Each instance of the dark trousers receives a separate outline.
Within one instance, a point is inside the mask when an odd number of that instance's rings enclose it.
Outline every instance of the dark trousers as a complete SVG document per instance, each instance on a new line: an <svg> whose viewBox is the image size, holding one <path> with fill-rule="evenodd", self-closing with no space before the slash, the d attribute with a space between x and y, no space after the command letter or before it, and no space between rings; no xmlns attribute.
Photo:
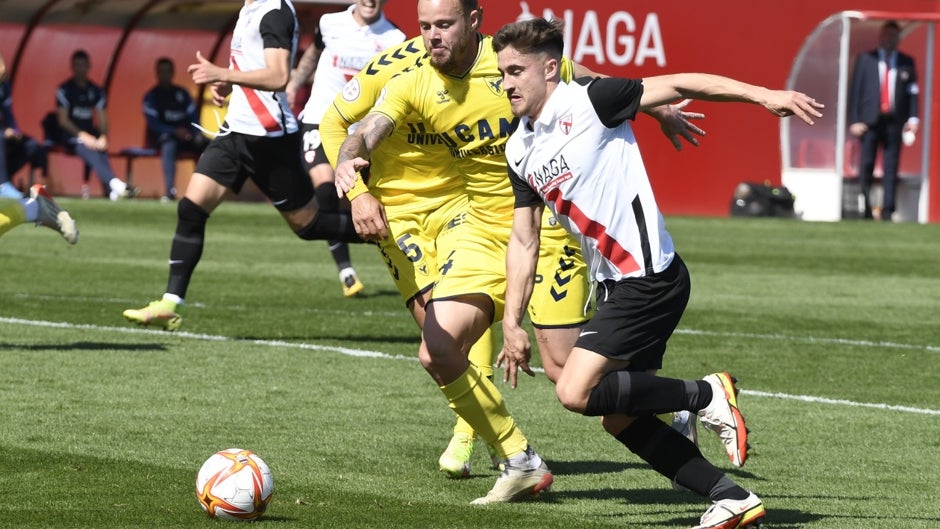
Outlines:
<svg viewBox="0 0 940 529"><path fill-rule="evenodd" d="M171 136L165 138L161 137L158 141L156 146L159 150L161 159L161 163L164 176L165 195L171 197L175 197L176 162L180 153L193 153L199 155L205 148L207 142L203 136L198 136L191 140L187 141L181 140Z"/></svg>
<svg viewBox="0 0 940 529"><path fill-rule="evenodd" d="M103 185L105 190L110 190L110 182L115 176L111 166L109 158L106 152L91 149L81 144L73 144L74 153L82 159L96 174Z"/></svg>
<svg viewBox="0 0 940 529"><path fill-rule="evenodd" d="M18 138L4 138L0 133L0 184L9 181L15 173L28 163L34 168L41 168L43 175L47 173L48 158L46 149L31 137L23 135Z"/></svg>
<svg viewBox="0 0 940 529"><path fill-rule="evenodd" d="M883 149L882 156L883 178L882 182L883 190L883 201L882 218L889 221L895 209L899 161L903 128L904 123L892 115L882 115L874 125L870 125L869 129L860 139L860 153L859 182L864 201L864 215L867 219L872 217L870 194L876 155L880 145Z"/></svg>

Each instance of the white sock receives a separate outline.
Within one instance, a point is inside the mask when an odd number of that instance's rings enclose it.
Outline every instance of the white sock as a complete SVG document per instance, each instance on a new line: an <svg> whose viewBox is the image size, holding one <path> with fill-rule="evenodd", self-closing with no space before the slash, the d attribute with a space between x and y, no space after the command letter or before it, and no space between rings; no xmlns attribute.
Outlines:
<svg viewBox="0 0 940 529"><path fill-rule="evenodd" d="M508 466L514 468L535 469L539 467L542 463L540 456L528 446L525 451L510 457L508 460Z"/></svg>
<svg viewBox="0 0 940 529"><path fill-rule="evenodd" d="M115 177L110 180L109 185L110 190L119 194L124 192L127 188L126 183Z"/></svg>
<svg viewBox="0 0 940 529"><path fill-rule="evenodd" d="M40 209L38 201L27 198L19 199L24 208L27 222L34 222L38 221Z"/></svg>
<svg viewBox="0 0 940 529"><path fill-rule="evenodd" d="M348 277L354 275L355 275L355 270L351 267L347 267L340 270L339 274L340 280L344 280Z"/></svg>
<svg viewBox="0 0 940 529"><path fill-rule="evenodd" d="M166 300L174 302L178 305L182 305L184 302L183 298L175 294L165 293L162 298L162 300Z"/></svg>

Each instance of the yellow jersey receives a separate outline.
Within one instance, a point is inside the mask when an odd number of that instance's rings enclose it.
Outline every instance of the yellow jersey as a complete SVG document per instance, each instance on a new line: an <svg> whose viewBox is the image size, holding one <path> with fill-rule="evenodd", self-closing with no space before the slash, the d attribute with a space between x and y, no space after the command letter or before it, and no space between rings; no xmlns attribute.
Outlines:
<svg viewBox="0 0 940 529"><path fill-rule="evenodd" d="M496 52L492 49L492 37L481 35L475 63L467 73L461 76L445 75L429 65L425 57L419 58L417 66L388 81L385 96L372 110L388 117L398 129L406 128L415 132L409 139L412 147L420 145L446 153L450 163L465 180L466 191L470 201L470 212L481 216L489 222L511 222L514 206L513 192L509 183L505 155L506 142L520 121L512 115L509 102L502 88L502 76L498 69ZM567 58L562 65L563 79L571 80L573 68Z"/></svg>
<svg viewBox="0 0 940 529"><path fill-rule="evenodd" d="M346 195L351 199L372 188L378 201L387 206L407 206L421 203L421 209L433 209L447 198L464 192L464 182L452 164L447 150L427 145L423 122L413 113L400 117L391 136L387 137L372 154L367 187L361 180L357 180L356 186ZM363 118L380 98L386 85L392 78L417 69L431 69L424 59L427 55L422 37L417 37L378 53L368 65L350 80L334 100L320 124L320 130L325 153L334 165L349 127Z"/></svg>

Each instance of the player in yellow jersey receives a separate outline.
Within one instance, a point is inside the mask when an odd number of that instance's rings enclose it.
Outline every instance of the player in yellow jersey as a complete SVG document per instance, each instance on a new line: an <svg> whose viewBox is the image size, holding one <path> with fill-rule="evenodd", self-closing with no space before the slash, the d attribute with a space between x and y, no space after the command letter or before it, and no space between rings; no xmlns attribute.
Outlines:
<svg viewBox="0 0 940 529"><path fill-rule="evenodd" d="M463 178L452 166L449 149L433 148L440 141L426 133L420 120L416 116L401 126L373 153L368 186L360 181L347 195L355 209L366 211L353 216L358 219L369 219L380 209L390 237L379 237L378 243L391 275L419 326L423 326L425 306L438 275L438 256L450 255L465 214L467 201ZM547 231L542 250L540 282L530 311L547 375L554 381L563 362L569 335L588 319L585 266L576 242L560 229ZM321 122L321 137L328 157L334 160L348 128L367 114L390 78L404 71L428 66L423 39L419 37L381 53L345 87ZM451 441L439 460L441 470L453 478L469 476L475 434L470 426L459 417ZM469 359L486 377L491 377L494 352L488 331L470 348ZM566 75L570 78L570 65L566 63ZM369 232L368 225L359 231ZM561 332L565 339L558 339Z"/></svg>
<svg viewBox="0 0 940 529"><path fill-rule="evenodd" d="M385 99L366 117L340 151L336 183L347 191L356 180L356 171L369 165L363 158L375 159L380 141L394 141L393 131L410 127L414 141L449 153L448 165L463 175L469 202L458 247L445 257L439 253L441 279L432 292L433 303L428 306L419 357L455 409L484 439L495 446L506 468L491 492L474 503L510 501L537 493L550 485L553 476L514 423L495 387L466 356L468 349L490 324L501 317L505 283L505 248L512 216L512 193L507 181L503 150L506 139L516 125L499 85L500 77L488 38L477 34L480 14L475 1L423 0L418 3L419 21L430 58L417 61L416 66L387 82ZM376 207L373 215L359 216L354 199L353 211L358 232L366 239L382 240L386 235L384 214ZM558 331L572 344L579 326L586 318L587 292L580 291L577 321L562 322L563 328L545 328L547 332ZM564 286L575 282L565 273L572 260L554 261L548 277ZM544 290L557 300L567 296L550 286ZM584 271L576 285L584 289ZM561 249L573 254L571 245Z"/></svg>
<svg viewBox="0 0 940 529"><path fill-rule="evenodd" d="M373 165L369 175L369 187L362 183L346 194L358 218L373 218L379 210L383 229L387 229L388 237L373 238L406 305L420 328L424 326L426 305L438 276L438 257L454 250L466 211L467 201L463 180L459 174L449 168L449 156L446 150L428 148L420 138L421 122L415 121L398 129L372 156ZM320 125L321 141L328 158L333 162L350 126L366 115L375 103L388 80L401 72L415 67L426 53L422 38L418 37L381 52L348 83L322 118ZM475 437L474 429L458 416L451 444L440 461L441 470L451 477L460 478L469 476ZM469 354L470 361L479 367L482 375L492 379L494 350L491 334L489 328L471 348Z"/></svg>

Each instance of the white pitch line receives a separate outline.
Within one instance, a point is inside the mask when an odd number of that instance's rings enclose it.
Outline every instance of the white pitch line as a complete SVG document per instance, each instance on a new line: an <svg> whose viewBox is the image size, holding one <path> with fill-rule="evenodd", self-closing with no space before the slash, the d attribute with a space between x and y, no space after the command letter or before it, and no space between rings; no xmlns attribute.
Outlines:
<svg viewBox="0 0 940 529"><path fill-rule="evenodd" d="M287 342L278 340L247 340L217 335L202 334L179 331L171 334L161 330L154 330L129 327L114 327L89 324L75 324L64 322L54 322L5 317L0 317L0 323L48 328L96 330L129 334L140 334L221 342L225 341L249 343L269 347L335 352L341 354L354 357L396 360L417 361L416 357L404 355L394 355L383 352L304 343ZM822 397L750 390L741 390L744 395L815 403L856 407L940 416L940 410L878 403L868 403ZM688 334L717 335L730 335L761 339L769 339L776 335L753 335L742 333L720 333L708 331L684 331ZM881 345L860 341L850 343L840 340L843 345ZM822 339L804 338L805 341L827 342L832 340ZM796 337L779 335L777 339L800 339ZM883 347L905 346L903 344L890 344ZM924 349L924 346L909 346L909 348Z"/></svg>
<svg viewBox="0 0 940 529"><path fill-rule="evenodd" d="M685 329L679 329L675 330L676 334L739 338L809 343L816 344L827 344L848 346L916 350L922 350L930 352L940 352L940 346L908 344L881 341L857 340L837 338L825 338L785 335L786 334L770 334L725 332Z"/></svg>

